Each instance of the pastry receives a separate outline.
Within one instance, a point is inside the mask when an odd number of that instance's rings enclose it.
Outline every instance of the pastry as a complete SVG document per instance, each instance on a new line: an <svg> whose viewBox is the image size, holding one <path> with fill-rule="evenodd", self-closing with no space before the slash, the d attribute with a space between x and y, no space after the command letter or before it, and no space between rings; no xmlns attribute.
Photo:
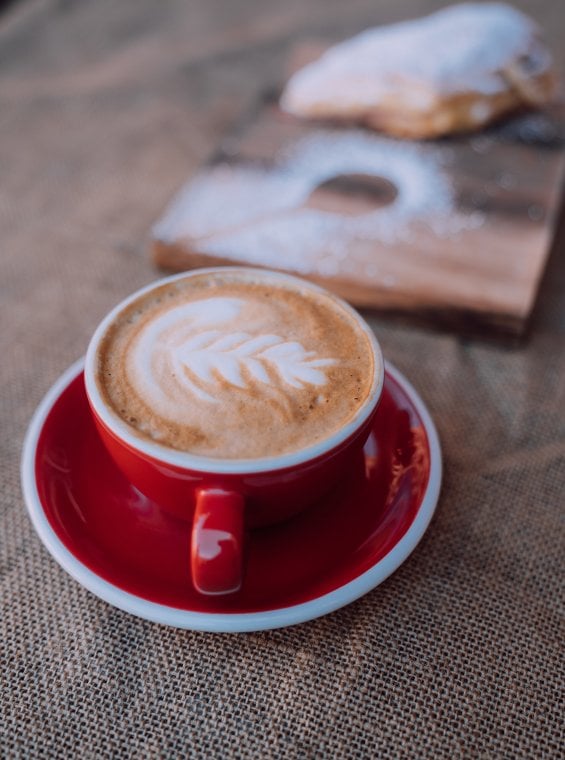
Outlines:
<svg viewBox="0 0 565 760"><path fill-rule="evenodd" d="M557 85L550 54L543 42L537 25L524 14L503 3L465 3L449 7L424 18L370 29L329 49L317 60L301 69L291 77L281 97L281 108L296 116L311 119L328 119L347 122L359 122L397 137L420 139L479 129L507 113L523 107L538 107L551 99Z"/></svg>

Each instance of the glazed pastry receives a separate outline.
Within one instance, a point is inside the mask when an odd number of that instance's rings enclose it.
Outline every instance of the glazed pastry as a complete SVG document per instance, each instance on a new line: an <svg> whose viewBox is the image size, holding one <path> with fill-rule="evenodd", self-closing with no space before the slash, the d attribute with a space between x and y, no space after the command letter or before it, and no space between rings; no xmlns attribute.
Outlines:
<svg viewBox="0 0 565 760"><path fill-rule="evenodd" d="M301 69L291 77L281 97L281 108L299 117L361 123L394 136L419 139L478 129L507 113L523 107L536 107L549 102L555 90L556 80L549 51L543 44L538 26L525 15L502 3L467 3L447 8L422 19L369 29L355 37L331 48L316 61Z"/></svg>

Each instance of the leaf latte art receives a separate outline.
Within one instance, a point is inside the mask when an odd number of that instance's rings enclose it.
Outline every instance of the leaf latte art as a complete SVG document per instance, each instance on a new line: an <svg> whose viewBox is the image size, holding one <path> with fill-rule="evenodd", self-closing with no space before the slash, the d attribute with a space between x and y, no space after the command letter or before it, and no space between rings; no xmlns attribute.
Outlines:
<svg viewBox="0 0 565 760"><path fill-rule="evenodd" d="M332 433L354 415L367 396L373 378L374 360L367 336L352 317L325 294L297 292L296 287L282 286L268 274L255 275L252 281L232 275L194 275L164 285L135 300L114 320L99 348L99 387L114 411L140 435L170 447L205 456L236 458L270 456L308 446Z"/></svg>
<svg viewBox="0 0 565 760"><path fill-rule="evenodd" d="M223 382L240 389L247 389L256 382L283 390L285 386L301 389L307 385L320 386L326 384L326 376L321 368L335 364L336 360L329 358L316 358L316 351L307 351L298 341L290 341L272 334L254 336L244 331L227 332L218 329L208 330L201 328L218 323L226 323L240 316L245 304L240 299L211 298L174 308L150 324L140 334L130 360L128 372L132 384L137 387L149 403L165 408L169 397L174 401L181 388L203 401L217 402L213 389Z"/></svg>
<svg viewBox="0 0 565 760"><path fill-rule="evenodd" d="M273 386L273 377L268 372L266 368L270 366L275 369L283 382L295 388L303 388L305 383L322 386L326 381L324 373L316 368L334 364L334 359L314 359L315 352L311 351L307 352L299 343L287 341L275 335L268 335L253 337L246 333L236 333L225 335L217 331L210 331L195 336L174 352L174 360L186 368L187 374L184 378L187 386L200 398L214 402L214 398L193 383L189 377L190 373L206 384L214 384L214 372L219 376L235 386L245 388L247 384L242 376L242 370L246 370L248 375L253 379Z"/></svg>

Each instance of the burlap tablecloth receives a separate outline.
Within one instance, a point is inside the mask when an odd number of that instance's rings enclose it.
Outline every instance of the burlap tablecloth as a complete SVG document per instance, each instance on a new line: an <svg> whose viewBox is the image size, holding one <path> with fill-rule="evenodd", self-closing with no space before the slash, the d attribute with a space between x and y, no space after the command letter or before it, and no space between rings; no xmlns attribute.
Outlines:
<svg viewBox="0 0 565 760"><path fill-rule="evenodd" d="M527 344L511 349L372 320L387 357L415 383L437 422L445 453L445 481L437 515L418 549L390 579L358 602L325 618L290 629L246 635L215 635L180 631L141 621L98 600L67 576L42 547L25 512L19 482L20 449L28 419L50 384L81 353L101 316L124 295L155 277L146 255L148 228L188 172L204 159L230 121L261 87L279 77L286 49L298 30L355 30L367 24L416 14L436 3L401 2L377 8L368 0L343 4L301 0L264 4L257 2L54 2L12 4L0 20L0 169L1 267L0 396L2 469L0 555L0 756L9 758L318 757L550 758L563 757L563 515L565 459L565 271L562 244L553 255ZM526 4L542 18L556 50L564 32L561 4L549 1Z"/></svg>

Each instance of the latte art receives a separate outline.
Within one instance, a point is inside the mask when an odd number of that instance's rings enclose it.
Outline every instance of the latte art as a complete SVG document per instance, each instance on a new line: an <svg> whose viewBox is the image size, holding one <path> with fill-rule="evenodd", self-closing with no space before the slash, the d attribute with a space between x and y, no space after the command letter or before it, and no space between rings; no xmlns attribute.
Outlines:
<svg viewBox="0 0 565 760"><path fill-rule="evenodd" d="M99 343L97 355L97 385L107 405L139 435L166 446L199 455L224 458L258 458L303 449L326 438L353 418L368 397L375 374L375 357L370 340L356 318L329 295L265 273L241 274L246 270L218 270L212 273L191 275L165 283L132 300L110 324Z"/></svg>
<svg viewBox="0 0 565 760"><path fill-rule="evenodd" d="M335 364L336 360L329 358L318 358L315 351L308 351L297 341L291 341L274 334L256 335L242 331L230 332L230 322L237 319L239 325L245 325L245 301L241 299L216 297L205 299L171 309L142 330L131 353L128 365L128 374L131 381L152 405L159 407L165 415L170 402L176 403L179 395L184 392L192 393L196 399L218 404L213 388L223 381L237 388L245 389L259 383L284 391L285 386L301 389L308 385L323 386L327 380L322 368ZM210 325L222 325L224 329L203 330ZM178 406L170 414L178 414Z"/></svg>
<svg viewBox="0 0 565 760"><path fill-rule="evenodd" d="M265 364L276 369L282 382L296 388L303 388L305 383L322 386L326 381L325 374L316 368L336 363L331 359L315 359L315 351L306 352L299 342L286 341L277 335L267 335L254 337L246 333L234 333L228 336L216 331L212 331L195 336L176 351L175 359L183 364L187 370L195 374L204 382L213 382L212 369L233 385L243 388L247 386L240 373L243 367L254 380L272 385L276 384L276 379L266 371ZM196 393L212 401L215 399L195 389Z"/></svg>

